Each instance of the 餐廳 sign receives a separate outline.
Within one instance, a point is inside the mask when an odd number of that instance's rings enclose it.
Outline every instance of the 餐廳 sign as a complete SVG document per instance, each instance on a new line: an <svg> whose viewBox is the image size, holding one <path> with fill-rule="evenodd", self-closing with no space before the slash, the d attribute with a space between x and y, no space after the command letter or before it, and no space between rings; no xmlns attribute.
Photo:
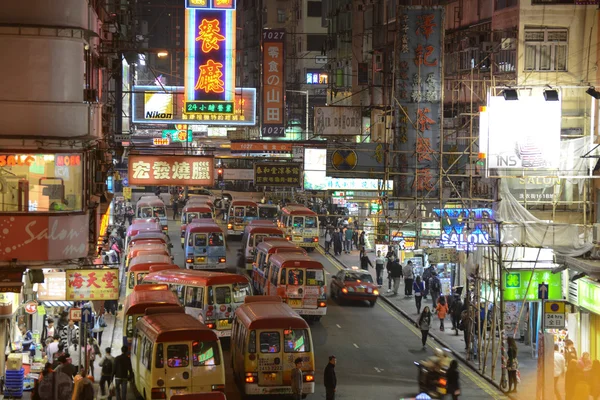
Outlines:
<svg viewBox="0 0 600 400"><path fill-rule="evenodd" d="M147 185L178 185L201 186L212 186L214 182L213 173L213 158L209 157L179 156L163 156L129 155L129 184L142 186Z"/></svg>

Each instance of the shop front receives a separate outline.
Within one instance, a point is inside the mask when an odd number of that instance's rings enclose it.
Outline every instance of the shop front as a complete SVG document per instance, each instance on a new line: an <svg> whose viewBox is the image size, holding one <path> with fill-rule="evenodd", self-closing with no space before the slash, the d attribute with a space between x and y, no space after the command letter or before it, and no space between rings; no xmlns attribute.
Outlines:
<svg viewBox="0 0 600 400"><path fill-rule="evenodd" d="M569 338L574 341L575 347L580 355L584 352L589 352L592 360L600 359L600 284L596 281L586 278L581 278L575 282L577 289L576 296L573 295L572 290L569 291L569 302L576 304L567 315L567 321L569 328Z"/></svg>

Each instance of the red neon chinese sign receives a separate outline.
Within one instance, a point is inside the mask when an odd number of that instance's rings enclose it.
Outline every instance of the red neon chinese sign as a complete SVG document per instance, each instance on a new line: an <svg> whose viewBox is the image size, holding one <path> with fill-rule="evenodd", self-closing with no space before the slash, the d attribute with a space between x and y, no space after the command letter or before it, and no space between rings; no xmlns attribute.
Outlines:
<svg viewBox="0 0 600 400"><path fill-rule="evenodd" d="M199 30L198 35L195 40L198 41L202 41L201 49L204 53L208 53L212 50L219 50L220 48L218 41L226 41L226 37L220 34L221 31L219 23L219 20L215 19L211 20L203 19L201 23L198 27Z"/></svg>
<svg viewBox="0 0 600 400"><path fill-rule="evenodd" d="M223 68L223 64L210 59L206 64L199 66L200 74L194 90L202 90L206 93L224 93L224 81L220 78L224 75L221 70Z"/></svg>

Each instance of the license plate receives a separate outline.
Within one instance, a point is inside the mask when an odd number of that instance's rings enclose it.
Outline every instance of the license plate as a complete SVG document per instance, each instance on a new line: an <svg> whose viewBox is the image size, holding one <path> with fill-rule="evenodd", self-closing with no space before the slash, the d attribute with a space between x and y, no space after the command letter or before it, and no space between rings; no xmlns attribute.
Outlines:
<svg viewBox="0 0 600 400"><path fill-rule="evenodd" d="M365 292L365 288L356 288L356 291L360 293L361 293Z"/></svg>
<svg viewBox="0 0 600 400"><path fill-rule="evenodd" d="M218 328L223 329L231 329L231 325L227 319L223 319L218 321Z"/></svg>
<svg viewBox="0 0 600 400"><path fill-rule="evenodd" d="M187 389L185 388L181 388L177 389L171 389L171 396L178 395L182 395L187 394Z"/></svg>
<svg viewBox="0 0 600 400"><path fill-rule="evenodd" d="M197 257L196 260L196 262L201 263L205 262L205 257Z"/></svg>
<svg viewBox="0 0 600 400"><path fill-rule="evenodd" d="M244 229L243 225L235 225L234 228L236 230L242 230Z"/></svg>
<svg viewBox="0 0 600 400"><path fill-rule="evenodd" d="M289 306L292 307L301 307L302 305L302 300L300 299L289 299L288 302Z"/></svg>
<svg viewBox="0 0 600 400"><path fill-rule="evenodd" d="M311 238L304 238L304 242L311 242L314 240Z"/></svg>
<svg viewBox="0 0 600 400"><path fill-rule="evenodd" d="M445 395L447 391L446 388L438 388L438 392L441 394Z"/></svg>
<svg viewBox="0 0 600 400"><path fill-rule="evenodd" d="M277 379L277 374L275 373L264 373L264 380L267 381L276 381Z"/></svg>

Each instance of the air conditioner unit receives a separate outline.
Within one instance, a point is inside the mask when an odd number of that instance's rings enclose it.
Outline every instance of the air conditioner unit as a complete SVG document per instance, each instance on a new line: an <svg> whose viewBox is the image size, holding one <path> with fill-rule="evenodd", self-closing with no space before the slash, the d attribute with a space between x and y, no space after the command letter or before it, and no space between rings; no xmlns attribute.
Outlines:
<svg viewBox="0 0 600 400"><path fill-rule="evenodd" d="M385 124L383 123L375 123L372 128L371 133L371 140L374 142L385 142Z"/></svg>
<svg viewBox="0 0 600 400"><path fill-rule="evenodd" d="M512 50L516 49L516 39L514 38L505 38L501 39L501 49L504 50Z"/></svg>

